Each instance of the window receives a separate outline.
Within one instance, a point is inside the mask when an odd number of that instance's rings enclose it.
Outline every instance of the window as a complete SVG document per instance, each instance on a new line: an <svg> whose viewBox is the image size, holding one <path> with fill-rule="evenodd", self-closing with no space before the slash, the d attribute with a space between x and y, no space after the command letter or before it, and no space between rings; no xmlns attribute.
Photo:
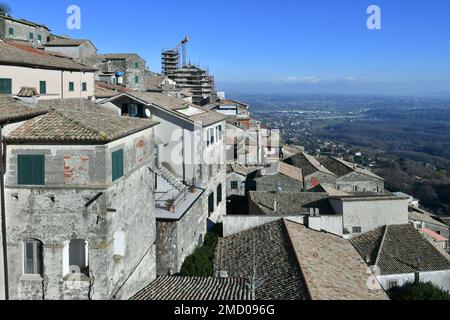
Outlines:
<svg viewBox="0 0 450 320"><path fill-rule="evenodd" d="M396 281L389 281L387 285L388 286L388 290L390 290L394 289L398 287L398 282Z"/></svg>
<svg viewBox="0 0 450 320"><path fill-rule="evenodd" d="M353 192L358 192L358 187L356 186L354 186L353 190L355 191Z"/></svg>
<svg viewBox="0 0 450 320"><path fill-rule="evenodd" d="M238 181L231 181L231 189L233 190L237 190L238 188Z"/></svg>
<svg viewBox="0 0 450 320"><path fill-rule="evenodd" d="M139 69L139 63L137 62L135 62L135 69Z"/></svg>
<svg viewBox="0 0 450 320"><path fill-rule="evenodd" d="M87 91L87 84L88 83L84 82L82 84L82 91L85 92Z"/></svg>
<svg viewBox="0 0 450 320"><path fill-rule="evenodd" d="M41 95L45 95L47 93L46 88L46 81L40 81L40 93Z"/></svg>
<svg viewBox="0 0 450 320"><path fill-rule="evenodd" d="M214 130L213 128L208 130L210 130L210 144L214 144L215 140L214 134Z"/></svg>
<svg viewBox="0 0 450 320"><path fill-rule="evenodd" d="M208 212L210 218L211 216L214 211L214 193L211 193L208 198Z"/></svg>
<svg viewBox="0 0 450 320"><path fill-rule="evenodd" d="M41 275L43 272L43 246L41 241L35 240L25 240L24 243L24 274L28 274Z"/></svg>
<svg viewBox="0 0 450 320"><path fill-rule="evenodd" d="M9 27L9 31L8 32L10 36L13 36L14 34L14 29L11 27Z"/></svg>
<svg viewBox="0 0 450 320"><path fill-rule="evenodd" d="M84 274L89 277L88 257L88 253L87 242L84 240L77 239L75 240L71 240L69 244L69 274Z"/></svg>
<svg viewBox="0 0 450 320"><path fill-rule="evenodd" d="M123 151L122 149L112 153L112 181L115 181L123 176Z"/></svg>
<svg viewBox="0 0 450 320"><path fill-rule="evenodd" d="M31 31L29 34L29 40L33 40L34 39L34 35Z"/></svg>
<svg viewBox="0 0 450 320"><path fill-rule="evenodd" d="M137 84L139 83L139 76L135 76L134 80L136 85Z"/></svg>
<svg viewBox="0 0 450 320"><path fill-rule="evenodd" d="M45 155L18 155L17 161L18 163L18 185L45 185Z"/></svg>
<svg viewBox="0 0 450 320"><path fill-rule="evenodd" d="M218 188L217 186L217 205L219 205L222 201L222 184L219 184Z"/></svg>
<svg viewBox="0 0 450 320"><path fill-rule="evenodd" d="M213 165L212 164L208 166L208 175L211 177L213 174Z"/></svg>
<svg viewBox="0 0 450 320"><path fill-rule="evenodd" d="M75 91L75 87L74 82L69 82L69 92L74 92Z"/></svg>
<svg viewBox="0 0 450 320"><path fill-rule="evenodd" d="M12 94L12 79L5 79L0 78L0 94Z"/></svg>
<svg viewBox="0 0 450 320"><path fill-rule="evenodd" d="M42 41L42 35L38 34L37 37L38 41Z"/></svg>
<svg viewBox="0 0 450 320"><path fill-rule="evenodd" d="M362 228L360 227L353 227L353 233L361 233L362 232Z"/></svg>
<svg viewBox="0 0 450 320"><path fill-rule="evenodd" d="M218 133L219 131L218 136L218 140L222 140L223 136L223 129L222 125L219 125L218 128Z"/></svg>

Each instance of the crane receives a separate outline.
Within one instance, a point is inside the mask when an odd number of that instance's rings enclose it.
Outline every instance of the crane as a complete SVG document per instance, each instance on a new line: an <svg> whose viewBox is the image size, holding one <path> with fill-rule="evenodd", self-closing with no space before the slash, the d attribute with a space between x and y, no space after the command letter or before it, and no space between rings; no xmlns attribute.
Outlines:
<svg viewBox="0 0 450 320"><path fill-rule="evenodd" d="M185 67L186 65L187 43L190 41L191 37L192 36L186 36L174 49L174 51L178 51L181 46L182 48L182 67Z"/></svg>

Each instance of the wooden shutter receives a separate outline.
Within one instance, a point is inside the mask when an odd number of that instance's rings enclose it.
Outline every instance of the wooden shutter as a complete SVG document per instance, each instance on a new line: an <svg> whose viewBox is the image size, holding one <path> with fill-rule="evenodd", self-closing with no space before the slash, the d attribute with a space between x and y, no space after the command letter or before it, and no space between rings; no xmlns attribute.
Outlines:
<svg viewBox="0 0 450 320"><path fill-rule="evenodd" d="M46 81L40 81L40 94L43 95L44 93L44 96L47 92L46 91Z"/></svg>
<svg viewBox="0 0 450 320"><path fill-rule="evenodd" d="M18 185L45 185L45 155L18 155Z"/></svg>
<svg viewBox="0 0 450 320"><path fill-rule="evenodd" d="M219 205L222 201L222 184L220 184L217 188L217 205Z"/></svg>
<svg viewBox="0 0 450 320"><path fill-rule="evenodd" d="M122 177L123 175L123 150L119 150L117 151L112 153L112 181L114 181Z"/></svg>
<svg viewBox="0 0 450 320"><path fill-rule="evenodd" d="M0 93L3 94L12 94L12 79L0 79Z"/></svg>

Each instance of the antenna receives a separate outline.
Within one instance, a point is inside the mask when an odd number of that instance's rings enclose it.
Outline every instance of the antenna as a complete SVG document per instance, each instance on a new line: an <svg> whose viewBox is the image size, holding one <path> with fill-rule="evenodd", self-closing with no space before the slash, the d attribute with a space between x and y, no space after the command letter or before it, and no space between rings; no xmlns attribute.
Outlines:
<svg viewBox="0 0 450 320"><path fill-rule="evenodd" d="M252 300L256 300L256 290L260 288L263 284L265 279L268 275L266 274L258 279L257 274L257 270L258 268L256 258L256 239L253 239L253 274L250 280L250 284L249 284L251 291L252 296Z"/></svg>

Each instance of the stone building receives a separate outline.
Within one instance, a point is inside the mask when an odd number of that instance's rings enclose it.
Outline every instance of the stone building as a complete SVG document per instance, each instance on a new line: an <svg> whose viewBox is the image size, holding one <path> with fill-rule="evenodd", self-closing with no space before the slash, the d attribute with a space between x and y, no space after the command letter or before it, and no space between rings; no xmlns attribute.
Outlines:
<svg viewBox="0 0 450 320"><path fill-rule="evenodd" d="M282 161L296 167L302 170L304 181L304 186L307 191L321 184L325 184L334 186L336 182L336 175L331 172L315 159L314 157L303 152L286 159Z"/></svg>
<svg viewBox="0 0 450 320"><path fill-rule="evenodd" d="M94 69L78 63L67 57L40 49L34 48L26 44L6 41L0 41L0 94L7 94L17 96L23 88L29 88L37 94L37 98L41 100L53 99L89 98L94 95Z"/></svg>
<svg viewBox="0 0 450 320"><path fill-rule="evenodd" d="M0 12L0 39L5 39L20 41L24 41L36 44L37 45L46 43L50 34L50 30L47 26L29 21L22 19L16 19L9 15Z"/></svg>
<svg viewBox="0 0 450 320"><path fill-rule="evenodd" d="M119 53L117 54L97 54L85 57L84 60L87 65L99 70L96 74L96 80L100 80L100 81L115 85L120 85L135 91L146 92L146 80L149 75L146 66L146 61L138 55L134 53Z"/></svg>
<svg viewBox="0 0 450 320"><path fill-rule="evenodd" d="M46 51L57 52L61 53L81 63L87 63L86 57L91 56L97 54L97 49L91 41L86 39L74 39L66 37L61 37L51 36L48 42L43 45Z"/></svg>
<svg viewBox="0 0 450 320"><path fill-rule="evenodd" d="M336 181L336 189L346 192L371 192L384 193L384 179L375 174L371 171L346 161L340 158L328 157L322 157L317 160L331 172L337 176Z"/></svg>
<svg viewBox="0 0 450 320"><path fill-rule="evenodd" d="M46 113L45 108L32 108L6 95L0 95L0 137L8 134L18 126L25 121L32 118ZM3 248L6 243L6 239L4 237L4 233L6 226L4 216L5 218L4 193L4 180L3 176L4 172L3 157L4 153L2 144L0 144L0 213L1 211L0 220L1 223L0 236L1 241L0 246L0 300L5 300L5 284L4 261L3 256L4 252Z"/></svg>
<svg viewBox="0 0 450 320"><path fill-rule="evenodd" d="M249 182L251 190L258 191L283 192L299 192L304 190L302 170L298 168L279 161L263 168L259 170L258 174L253 178L251 183Z"/></svg>
<svg viewBox="0 0 450 320"><path fill-rule="evenodd" d="M377 290L370 290L367 286L367 268L363 260L358 254L349 241L328 233L324 233L309 229L298 223L285 219L277 218L275 221L264 223L244 231L238 232L219 239L214 260L214 269L217 275L226 274L230 277L237 277L250 280L256 277L257 284L253 298L259 300L388 300L387 296L381 288Z"/></svg>
<svg viewBox="0 0 450 320"><path fill-rule="evenodd" d="M128 299L156 277L156 224L154 208L154 128L156 121L120 117L85 100L53 100L39 103L48 113L29 120L8 134L6 138L6 165L5 186L7 261L9 276L9 291L11 299Z"/></svg>
<svg viewBox="0 0 450 320"><path fill-rule="evenodd" d="M226 166L224 162L225 154L225 116L209 109L194 105L162 93L150 92L143 93L137 92L129 92L118 95L102 102L103 106L124 115L140 117L150 116L160 123L155 129L156 142L156 178L157 182L156 199L158 234L158 263L160 275L174 274L179 271L184 260L197 246L201 244L209 224L218 222L226 213ZM167 205L173 204L172 209ZM193 187L197 190L192 192Z"/></svg>

